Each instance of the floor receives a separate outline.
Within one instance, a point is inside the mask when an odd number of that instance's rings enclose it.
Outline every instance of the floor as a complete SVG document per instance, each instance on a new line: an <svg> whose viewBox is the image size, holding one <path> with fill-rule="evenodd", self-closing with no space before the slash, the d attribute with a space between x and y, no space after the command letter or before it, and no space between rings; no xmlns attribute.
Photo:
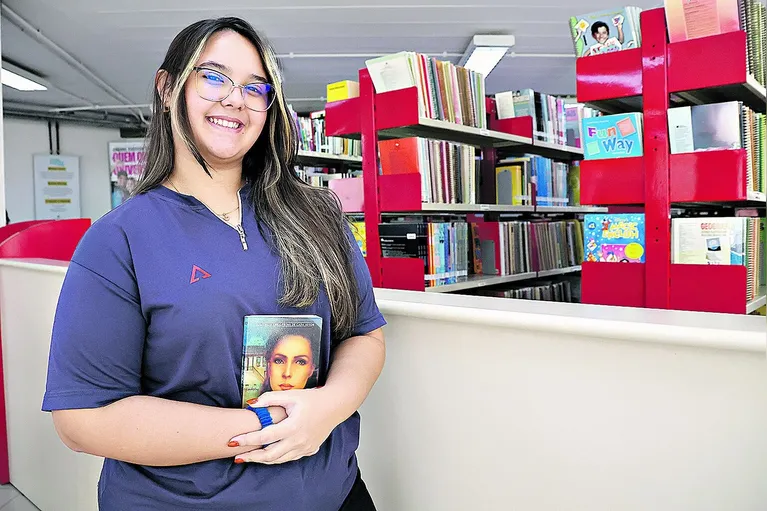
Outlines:
<svg viewBox="0 0 767 511"><path fill-rule="evenodd" d="M39 511L39 509L31 503L19 492L12 485L9 484L5 485L0 485L0 511Z"/></svg>

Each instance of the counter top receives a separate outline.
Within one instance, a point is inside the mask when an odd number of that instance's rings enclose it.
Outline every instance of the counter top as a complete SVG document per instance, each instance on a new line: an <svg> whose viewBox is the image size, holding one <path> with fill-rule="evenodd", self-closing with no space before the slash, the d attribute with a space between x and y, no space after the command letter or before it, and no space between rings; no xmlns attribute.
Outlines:
<svg viewBox="0 0 767 511"><path fill-rule="evenodd" d="M503 327L510 327L590 337L667 344L767 353L767 317L752 316L591 305L444 294L437 294L376 288L376 300L383 315L399 315L452 322L472 323Z"/></svg>
<svg viewBox="0 0 767 511"><path fill-rule="evenodd" d="M767 354L767 317L753 316L592 305L447 294L441 294L376 288L374 296L383 315L397 315L451 322L472 323L490 326L509 327L597 338L755 352ZM41 259L0 259L0 266L13 267L62 274L66 273L69 262Z"/></svg>

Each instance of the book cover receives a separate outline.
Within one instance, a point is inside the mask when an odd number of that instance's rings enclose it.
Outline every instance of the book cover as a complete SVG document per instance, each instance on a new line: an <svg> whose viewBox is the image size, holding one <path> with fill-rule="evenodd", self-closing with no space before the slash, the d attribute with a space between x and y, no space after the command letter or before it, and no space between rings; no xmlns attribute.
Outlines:
<svg viewBox="0 0 767 511"><path fill-rule="evenodd" d="M584 234L585 262L618 262L645 263L645 219L643 214L609 214L605 215L593 214L586 214L584 218Z"/></svg>
<svg viewBox="0 0 767 511"><path fill-rule="evenodd" d="M241 381L242 401L243 408L252 400L266 392L310 388L318 386L321 352L322 318L314 315L249 315L244 317L244 330Z"/></svg>
<svg viewBox="0 0 767 511"><path fill-rule="evenodd" d="M739 7L738 0L665 0L664 3L668 29L669 42L673 43L740 30Z"/></svg>
<svg viewBox="0 0 767 511"><path fill-rule="evenodd" d="M745 265L745 251L746 217L709 217L707 218L678 218L672 219L672 264L733 265Z"/></svg>
<svg viewBox="0 0 767 511"><path fill-rule="evenodd" d="M571 17L569 23L577 58L636 48L641 46L641 38L639 26L635 21L639 17L634 14L635 7L626 7L612 10L595 12L578 16Z"/></svg>
<svg viewBox="0 0 767 511"><path fill-rule="evenodd" d="M605 159L643 156L643 127L642 122L643 118L641 113L627 113L587 118L582 120L582 130L584 154L584 159Z"/></svg>

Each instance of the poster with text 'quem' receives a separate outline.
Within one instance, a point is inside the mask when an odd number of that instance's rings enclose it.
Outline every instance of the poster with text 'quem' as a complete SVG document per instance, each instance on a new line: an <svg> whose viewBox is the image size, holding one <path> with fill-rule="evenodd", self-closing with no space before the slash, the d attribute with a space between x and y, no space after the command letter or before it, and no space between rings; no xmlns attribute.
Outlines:
<svg viewBox="0 0 767 511"><path fill-rule="evenodd" d="M35 154L33 158L35 209L35 220L54 220L81 218L79 156L40 154Z"/></svg>

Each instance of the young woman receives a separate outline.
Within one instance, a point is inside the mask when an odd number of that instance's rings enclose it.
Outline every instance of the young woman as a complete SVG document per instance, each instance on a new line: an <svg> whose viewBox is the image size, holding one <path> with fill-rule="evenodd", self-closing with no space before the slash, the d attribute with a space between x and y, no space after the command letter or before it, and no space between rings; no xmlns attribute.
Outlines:
<svg viewBox="0 0 767 511"><path fill-rule="evenodd" d="M246 22L235 18L200 21L184 29L171 44L157 77L145 172L132 198L93 224L80 243L65 278L55 318L43 410L50 411L61 440L72 449L106 458L98 487L100 510L298 510L325 511L375 509L358 474L355 453L359 437L358 409L382 370L385 350L381 328L385 323L375 304L368 271L335 199L326 191L305 185L293 173L291 163L297 149L295 130L285 102L274 53ZM258 399L259 412L268 411L274 424L241 405L240 381L244 316L252 314L314 314L323 318L319 388L266 393Z"/></svg>

